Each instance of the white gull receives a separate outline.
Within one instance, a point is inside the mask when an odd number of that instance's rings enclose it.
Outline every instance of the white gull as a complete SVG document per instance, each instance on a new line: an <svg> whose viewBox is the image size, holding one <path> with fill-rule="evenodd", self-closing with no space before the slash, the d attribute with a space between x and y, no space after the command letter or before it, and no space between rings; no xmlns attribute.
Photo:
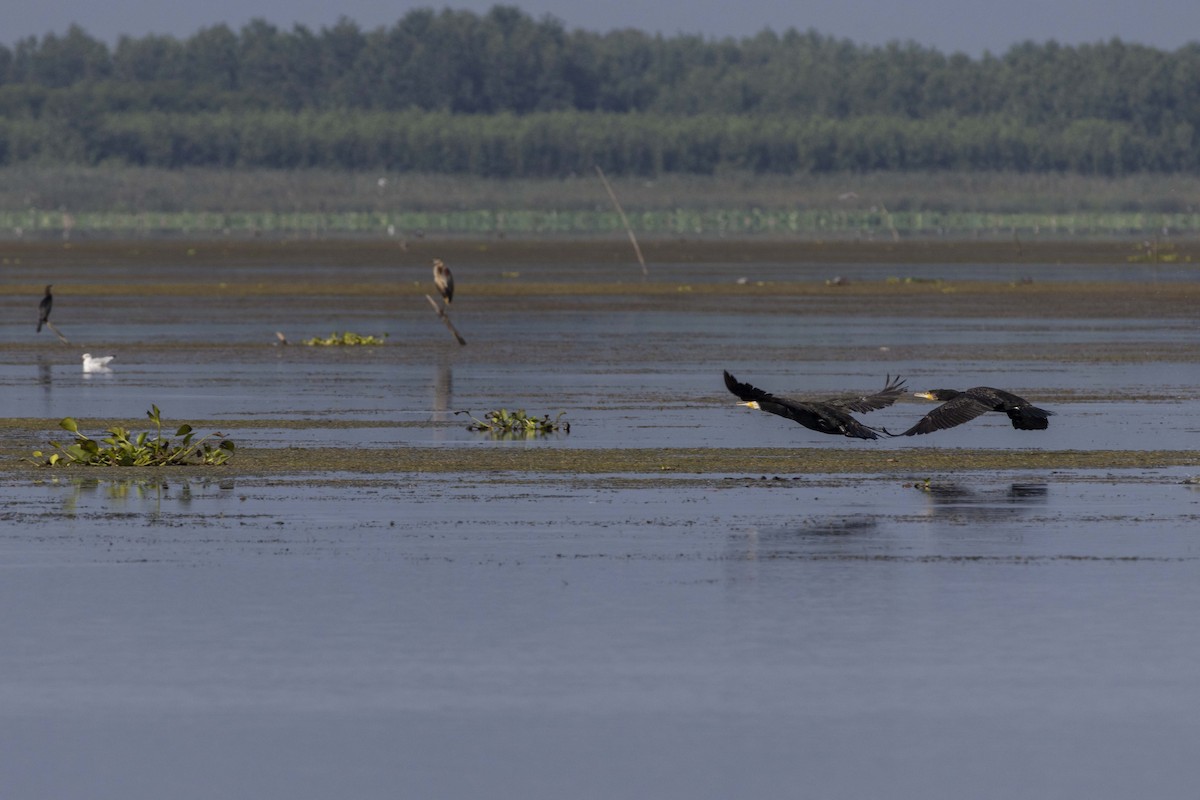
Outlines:
<svg viewBox="0 0 1200 800"><path fill-rule="evenodd" d="M114 356L93 357L89 352L82 355L82 368L84 372L111 372L111 368L107 366L109 362L113 360Z"/></svg>

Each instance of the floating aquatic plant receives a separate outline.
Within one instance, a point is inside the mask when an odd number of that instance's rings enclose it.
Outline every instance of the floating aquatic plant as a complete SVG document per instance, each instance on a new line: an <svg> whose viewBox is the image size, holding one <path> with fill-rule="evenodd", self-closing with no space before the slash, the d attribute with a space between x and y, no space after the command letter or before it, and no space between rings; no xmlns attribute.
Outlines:
<svg viewBox="0 0 1200 800"><path fill-rule="evenodd" d="M191 426L185 423L177 428L174 436L181 437L177 443L163 436L160 411L155 404L146 414L156 427L152 437L150 431L133 434L120 426L113 426L106 431L107 436L98 441L80 433L78 424L74 418L64 418L58 425L75 436L73 443L65 445L53 440L49 442L56 452L33 451L31 460L35 464L46 466L67 466L76 464L90 466L142 466L219 465L228 460L235 448L234 443L217 432L198 438Z"/></svg>
<svg viewBox="0 0 1200 800"><path fill-rule="evenodd" d="M894 276L886 278L886 283L891 285L900 284L905 284L909 285L916 284L927 284L937 286L941 286L944 282L942 278L934 277L904 276L905 277Z"/></svg>
<svg viewBox="0 0 1200 800"><path fill-rule="evenodd" d="M384 345L387 337L386 333L378 336L372 335L363 335L348 331L340 334L335 332L324 338L316 337L303 340L303 345L314 346L357 346Z"/></svg>
<svg viewBox="0 0 1200 800"><path fill-rule="evenodd" d="M482 419L476 418L468 411L459 411L454 414L465 414L473 420L467 427L470 431L487 432L498 438L519 435L530 437L553 433L570 433L570 424L562 419L566 412L561 412L553 419L547 414L540 418L528 416L522 408L511 412L503 408L486 413Z"/></svg>
<svg viewBox="0 0 1200 800"><path fill-rule="evenodd" d="M1133 247L1134 254L1127 257L1127 261L1131 263L1176 263L1180 257L1173 243L1162 243L1156 241L1145 241Z"/></svg>

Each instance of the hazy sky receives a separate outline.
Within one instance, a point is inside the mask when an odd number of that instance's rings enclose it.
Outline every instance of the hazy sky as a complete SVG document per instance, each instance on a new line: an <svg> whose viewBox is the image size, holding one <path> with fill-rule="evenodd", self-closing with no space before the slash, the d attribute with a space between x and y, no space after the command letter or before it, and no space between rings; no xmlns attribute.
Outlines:
<svg viewBox="0 0 1200 800"><path fill-rule="evenodd" d="M1094 42L1114 38L1171 49L1200 39L1200 0L881 0L695 0L679 3L644 0L520 0L511 2L537 18L550 14L569 27L601 31L629 27L666 34L697 33L711 37L752 35L768 27L780 33L791 26L873 45L893 40L912 41L947 52L962 51L976 57L987 50L1000 54L1015 42L1056 40L1067 45ZM190 0L4 0L0 36L7 45L27 36L64 31L74 21L94 36L112 42L121 34L166 33L184 38L204 26L225 23L236 29L257 16L285 29L300 22L315 30L334 24L342 14L367 29L392 24L408 10L421 7L448 7L482 12L496 4L490 0L462 0L453 3L365 0Z"/></svg>

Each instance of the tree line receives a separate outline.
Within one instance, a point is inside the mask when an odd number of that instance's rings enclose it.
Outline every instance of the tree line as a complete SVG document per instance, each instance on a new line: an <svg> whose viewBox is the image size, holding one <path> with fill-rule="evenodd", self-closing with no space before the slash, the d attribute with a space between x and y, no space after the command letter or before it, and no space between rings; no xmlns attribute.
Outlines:
<svg viewBox="0 0 1200 800"><path fill-rule="evenodd" d="M1114 41L1077 47L1028 43L980 59L897 42L878 48L793 29L736 39L569 30L552 17L536 19L513 7L499 6L482 15L464 11L411 10L390 27L364 30L348 19L315 32L301 25L284 31L259 19L236 31L219 24L182 39L167 36L123 37L111 47L78 27L0 47L0 164L31 160L172 165L314 166L429 170L501 175L550 175L590 169L593 163L620 173L710 172L725 168L777 172L847 169L958 169L1063 170L1108 174L1136 171L1197 171L1196 131L1200 126L1200 44L1167 51Z"/></svg>
<svg viewBox="0 0 1200 800"><path fill-rule="evenodd" d="M269 111L231 112L134 112L111 115L83 127L62 120L0 120L0 163L113 163L171 168L194 166L299 169L305 168L372 169L505 177L565 176L590 173L595 164L614 174L652 176L667 173L715 174L724 170L790 174L877 170L1067 172L1095 175L1121 175L1141 172L1200 171L1200 156L1189 130L1176 137L1155 137L1127 123L1083 119L1062 127L1021 125L999 117L941 117L925 120L870 116L842 119L724 115L617 115L567 111L528 114L460 115L443 112L399 112Z"/></svg>

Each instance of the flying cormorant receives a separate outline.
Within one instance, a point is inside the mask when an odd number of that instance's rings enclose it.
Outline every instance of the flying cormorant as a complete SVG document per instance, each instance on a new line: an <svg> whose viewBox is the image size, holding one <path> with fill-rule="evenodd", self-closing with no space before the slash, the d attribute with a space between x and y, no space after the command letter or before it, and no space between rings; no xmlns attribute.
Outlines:
<svg viewBox="0 0 1200 800"><path fill-rule="evenodd" d="M454 280L450 270L441 259L435 258L433 261L433 272L435 285L439 293L445 301L447 305L451 304L454 291Z"/></svg>
<svg viewBox="0 0 1200 800"><path fill-rule="evenodd" d="M40 332L42 328L47 322L52 308L53 298L51 291L52 285L45 286L45 294L39 304L39 315L36 332Z"/></svg>
<svg viewBox="0 0 1200 800"><path fill-rule="evenodd" d="M1049 425L1048 417L1054 413L1034 406L1026 400L1009 392L989 387L976 387L964 391L941 389L915 393L916 397L943 402L940 406L931 411L909 429L901 434L888 434L895 436L909 436L929 433L950 428L967 422L990 411L1007 413L1015 430L1045 430Z"/></svg>
<svg viewBox="0 0 1200 800"><path fill-rule="evenodd" d="M904 391L904 383L898 376L894 381L889 375L882 390L874 394L855 397L829 399L817 401L804 401L778 397L748 384L740 382L726 370L724 376L725 383L730 392L739 397L743 405L788 418L812 430L823 433L866 439L878 439L877 431L858 422L848 412L864 413L891 406Z"/></svg>

